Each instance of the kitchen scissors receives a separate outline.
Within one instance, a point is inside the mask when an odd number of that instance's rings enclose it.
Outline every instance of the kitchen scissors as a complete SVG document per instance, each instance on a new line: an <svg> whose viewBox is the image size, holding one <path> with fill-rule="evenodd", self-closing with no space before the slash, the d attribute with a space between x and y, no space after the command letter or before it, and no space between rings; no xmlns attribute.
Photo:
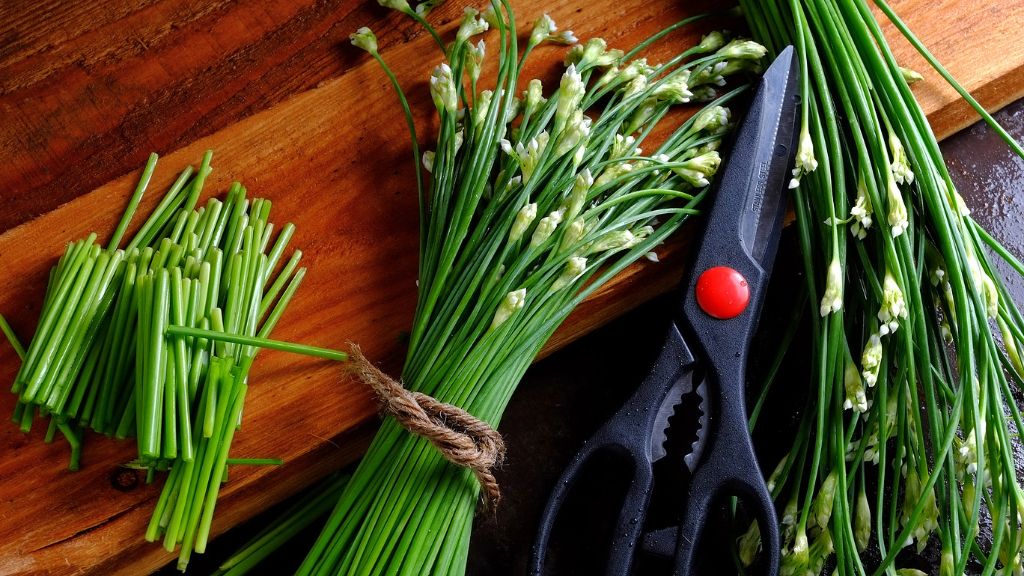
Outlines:
<svg viewBox="0 0 1024 576"><path fill-rule="evenodd" d="M639 550L672 558L672 575L681 576L693 574L696 548L716 497L737 496L757 520L763 545L763 561L770 576L778 573L780 552L778 524L773 503L756 458L748 430L744 396L748 354L776 253L785 213L786 183L795 152L799 101L798 68L792 47L786 47L764 73L737 132L727 161L714 184L713 205L689 276L682 285L681 300L656 361L637 391L580 449L555 486L542 517L530 560L530 574L542 575L554 524L574 484L587 471L587 464L606 451L625 457L633 465L632 476L608 549L607 576L629 575ZM654 476L654 463L667 457L665 443L669 420L683 395L696 391L702 402L697 440L679 464L690 469L689 489L678 526L644 533Z"/></svg>

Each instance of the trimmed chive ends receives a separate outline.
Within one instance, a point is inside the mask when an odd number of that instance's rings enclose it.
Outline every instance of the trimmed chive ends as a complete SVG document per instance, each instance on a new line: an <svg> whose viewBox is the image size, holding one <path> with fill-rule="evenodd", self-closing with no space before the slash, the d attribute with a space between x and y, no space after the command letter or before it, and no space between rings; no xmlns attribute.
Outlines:
<svg viewBox="0 0 1024 576"><path fill-rule="evenodd" d="M271 459L228 460L233 433L240 426L249 370L260 347L280 318L305 275L305 268L297 268L303 254L297 250L279 267L295 228L287 223L275 237L269 199L248 199L245 187L234 182L223 201L213 198L198 206L213 154L207 151L197 171L190 166L182 172L135 235L120 246L157 163L157 154L151 155L129 204L108 245L100 246L95 233L70 244L50 274L36 335L23 350L5 322L0 323L23 361L12 388L18 399L13 420L27 433L37 416L49 418L48 442L59 429L72 446L70 469L78 469L85 429L121 439L136 436L139 456L126 466L146 469L151 481L157 472L170 471L145 535L148 540L162 539L168 551L181 546L178 567L184 570L192 551L202 552L206 545L218 492L229 463L255 464L280 463Z"/></svg>

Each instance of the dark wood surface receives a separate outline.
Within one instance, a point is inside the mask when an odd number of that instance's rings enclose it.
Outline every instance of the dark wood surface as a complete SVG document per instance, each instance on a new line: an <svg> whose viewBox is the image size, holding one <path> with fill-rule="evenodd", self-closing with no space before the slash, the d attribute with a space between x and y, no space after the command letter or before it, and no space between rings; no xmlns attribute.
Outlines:
<svg viewBox="0 0 1024 576"><path fill-rule="evenodd" d="M396 56L396 67L414 90L437 56L422 57L430 41L410 22L369 2L293 0L194 3L186 0L81 2L6 0L0 3L0 263L0 309L23 335L32 333L40 282L58 247L83 229L108 227L128 190L128 182L150 151L181 151L160 168L164 182L180 162L196 161L203 146L224 147L231 156L214 161L221 187L232 177L244 178L255 190L279 191L313 182L364 182L361 188L338 188L351 195L304 206L299 199L280 202L279 218L329 205L316 219L317 230L299 231L323 286L345 277L345 296L354 299L383 284L401 285L396 275L415 267L392 243L385 259L396 258L390 272L367 279L357 272L372 266L373 257L351 251L380 243L369 232L389 221L383 203L408 191L407 150L394 100L380 74L347 41L348 33L366 23L378 30L382 53ZM63 446L33 453L39 437L23 438L5 424L0 445L0 467L8 489L14 476L18 485L0 500L8 533L20 532L19 541L60 527L54 559L81 552L75 537L99 534L111 511L106 505L110 467L131 450L99 440L87 447L94 466L71 478L63 470ZM979 8L967 1L896 1L926 40L935 39L937 54L991 105L998 106L1021 93L1024 46L1005 33L1023 9L1019 1ZM288 453L295 463L278 471L234 474L214 528L217 533L296 491L333 466L352 460L363 447L373 411L366 392L349 386L327 395L352 417L332 423L333 410L315 409L278 436L289 434L312 441ZM587 36L600 33L623 45L698 8L692 3L595 0L582 7L570 0L544 3L560 24ZM395 334L409 321L409 301L393 305L375 301L360 310L362 324L383 329L328 334L313 328L283 327L282 336L338 345L354 337L393 370L402 356ZM282 384L303 391L330 369L268 354L255 374L266 382L247 417L310 408L293 394L275 405ZM557 342L565 343L672 285L677 275L647 270L634 271L633 289L607 292L576 318L575 331L562 331ZM375 134L370 147L287 149L289 142L318 132L286 122L295 118L332 123L340 131L392 126ZM939 134L947 134L971 121L962 104L951 105L949 91L931 77L919 90ZM320 309L326 296L315 279L296 305L300 317L320 313L327 322L347 322L353 311L339 306ZM70 508L59 510L56 524L45 525L25 502L35 496L40 511L48 508L36 485L45 485ZM118 509L122 523L144 521L153 490L139 491ZM102 548L86 557L142 553L138 541L94 539ZM461 12L461 2L448 1L431 19L448 29ZM515 2L524 22L541 13L537 3ZM268 446L247 432L237 440L242 448L262 449ZM2 346L0 375L11 376L13 356ZM320 117L298 114L305 104L330 106ZM357 239L353 248L325 233L340 224L337 234ZM421 120L429 123L429 99L420 93ZM35 550L34 545L5 540L8 550ZM354 194L366 194L369 188L379 203L369 206ZM416 235L405 229L395 236L407 242ZM25 256L25 245L46 250ZM28 563L15 573L39 572ZM249 171L240 155L261 169ZM909 54L906 63L925 71ZM304 190L307 199L324 190ZM67 572L90 568L79 563ZM9 396L0 405L7 412Z"/></svg>

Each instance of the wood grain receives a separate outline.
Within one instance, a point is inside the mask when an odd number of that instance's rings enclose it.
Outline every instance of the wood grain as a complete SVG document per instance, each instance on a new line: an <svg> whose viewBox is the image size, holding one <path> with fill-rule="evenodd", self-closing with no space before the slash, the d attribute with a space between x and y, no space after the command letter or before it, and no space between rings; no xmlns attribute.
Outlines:
<svg viewBox="0 0 1024 576"><path fill-rule="evenodd" d="M393 374L402 365L401 337L414 308L416 258L416 209L407 141L388 82L370 61L346 45L346 34L365 23L377 29L384 54L409 90L418 125L429 134L432 109L423 80L438 59L428 37L397 16L362 2L277 0L266 2L51 2L22 6L10 1L0 4L0 226L0 309L24 337L33 332L46 273L66 242L94 230L109 233L149 150L172 150L159 165L152 189L161 190L186 163L197 162L205 148L217 150L208 189L222 193L233 180L242 179L253 193L273 199L272 221L297 223L294 245L306 252L307 280L275 336L337 348L352 339ZM0 426L0 574L139 574L165 563L173 556L140 539L157 488L136 484L117 467L133 455L133 445L89 436L82 472L65 472L66 445L41 443L41 430L25 436L8 424ZM345 377L339 366L268 351L255 364L243 427L234 444L232 456L276 456L287 460L281 468L234 468L217 507L216 534L306 486L326 472L359 456L371 431L374 409L367 392ZM893 3L942 60L988 103L1000 104L1022 94L1024 54L1010 23L1024 21L1021 2L1002 2L1001 13L963 1L906 1ZM592 0L585 7L563 0L544 5L557 22L584 37L600 35L623 47L711 2L691 3ZM682 272L685 238L664 249L662 264L636 266L584 304L552 342L551 350L675 284ZM951 95L930 76L917 90L938 134L948 134L970 120L951 105ZM547 48L527 72L553 78L560 51ZM0 345L0 382L11 382L18 363L8 347ZM431 17L449 31L462 7L451 1ZM534 3L514 1L521 19L533 19L542 11ZM904 42L893 43L901 59L921 71ZM14 397L0 394L0 415L11 411ZM697 31L672 36L676 47L692 41Z"/></svg>

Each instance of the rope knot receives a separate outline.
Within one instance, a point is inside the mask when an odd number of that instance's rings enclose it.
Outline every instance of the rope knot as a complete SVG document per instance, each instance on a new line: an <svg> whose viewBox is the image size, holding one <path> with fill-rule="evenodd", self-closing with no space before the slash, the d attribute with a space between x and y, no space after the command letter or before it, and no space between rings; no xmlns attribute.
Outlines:
<svg viewBox="0 0 1024 576"><path fill-rule="evenodd" d="M354 370L361 380L372 388L384 413L393 416L399 424L410 432L431 442L448 461L471 470L479 482L483 491L485 505L496 506L500 499L500 490L492 469L502 463L505 453L505 446L500 434L486 422L474 416L464 409L438 400L426 394L406 389L402 384L381 371L364 356L358 346L352 344L350 359Z"/></svg>

